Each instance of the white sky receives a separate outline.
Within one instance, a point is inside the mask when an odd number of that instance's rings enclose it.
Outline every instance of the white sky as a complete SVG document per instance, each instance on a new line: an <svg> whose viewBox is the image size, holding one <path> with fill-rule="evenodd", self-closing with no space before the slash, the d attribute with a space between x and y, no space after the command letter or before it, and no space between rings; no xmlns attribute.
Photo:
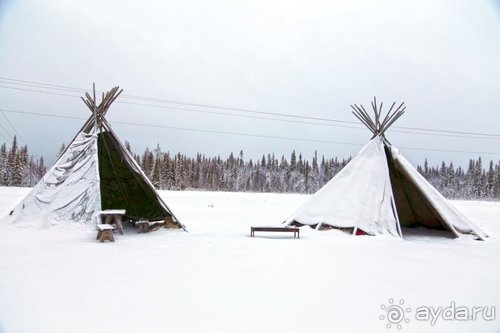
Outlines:
<svg viewBox="0 0 500 333"><path fill-rule="evenodd" d="M222 1L205 0L153 1L82 1L42 0L24 1L0 0L0 77L90 89L93 81L101 91L118 85L125 89L124 94L280 113L354 121L349 105L355 103L368 106L374 95L387 104L403 101L407 103L407 113L395 125L448 130L500 134L500 8L498 0L400 1L337 0L333 1ZM243 118L115 103L108 115L108 120L255 134L365 144L370 137L368 130ZM257 157L271 152L288 156L294 148L310 158L315 150L327 156L347 157L356 153L361 146L244 137L122 125L113 126L122 140L129 140L137 153L147 147L154 148L158 142L163 150L178 151L194 156L198 151L207 155L226 155L243 149L247 157ZM50 162L62 142L71 140L84 121L31 116L4 112L33 152L44 155ZM90 114L79 98L34 93L0 87L0 109L86 117ZM390 131L387 136L395 146L498 153L494 155L481 154L484 160L500 160L500 140L420 135ZM401 149L413 163L422 163L426 156L434 165L444 160L462 164L479 154L438 152ZM1 113L0 122L10 133L15 133ZM0 141L9 135L0 126ZM0 86L11 86L0 79Z"/></svg>

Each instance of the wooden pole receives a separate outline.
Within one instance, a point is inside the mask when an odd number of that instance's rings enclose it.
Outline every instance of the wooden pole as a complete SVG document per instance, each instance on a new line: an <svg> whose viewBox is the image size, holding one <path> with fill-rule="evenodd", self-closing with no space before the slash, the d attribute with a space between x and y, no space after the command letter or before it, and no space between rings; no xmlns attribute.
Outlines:
<svg viewBox="0 0 500 333"><path fill-rule="evenodd" d="M398 113L394 115L384 128L381 134L384 134L387 129L398 119L404 114L405 107L404 109L398 112Z"/></svg>
<svg viewBox="0 0 500 333"><path fill-rule="evenodd" d="M398 113L404 105L404 102L402 102L392 114L390 113L387 114L382 125L383 128L387 127L387 125L390 121L394 115ZM392 110L392 107L391 108Z"/></svg>
<svg viewBox="0 0 500 333"><path fill-rule="evenodd" d="M360 105L360 107L363 111L363 115L364 114L366 118L375 130L376 133L377 131L377 130L376 126L373 121L370 117L368 113L365 109L363 105Z"/></svg>
<svg viewBox="0 0 500 333"><path fill-rule="evenodd" d="M373 134L373 130L371 129L369 124L367 124L360 116L359 117L357 113L353 111L352 113L371 131L372 131Z"/></svg>
<svg viewBox="0 0 500 333"><path fill-rule="evenodd" d="M369 117L366 116L368 115L363 114L363 112L355 103L354 106L352 104L351 107L354 111L355 116L371 131L375 134L376 130L372 123L369 121Z"/></svg>
<svg viewBox="0 0 500 333"><path fill-rule="evenodd" d="M95 82L93 84L93 111L92 109L94 116L94 123L97 130L98 124L97 114L96 99Z"/></svg>

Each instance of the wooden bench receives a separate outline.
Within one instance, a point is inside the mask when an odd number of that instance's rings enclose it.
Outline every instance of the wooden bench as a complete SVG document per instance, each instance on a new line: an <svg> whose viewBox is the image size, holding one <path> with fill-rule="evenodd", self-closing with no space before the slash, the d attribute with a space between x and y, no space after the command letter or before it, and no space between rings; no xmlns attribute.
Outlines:
<svg viewBox="0 0 500 333"><path fill-rule="evenodd" d="M97 238L95 238L101 241L99 242L103 242L106 240L110 240L108 241L114 242L113 232L114 228L114 227L108 224L100 224L96 226L98 231Z"/></svg>
<svg viewBox="0 0 500 333"><path fill-rule="evenodd" d="M297 238L300 238L300 230L299 228L291 227L251 227L251 231L250 236L254 238L255 232L255 231L270 232L293 232L294 234L294 239L297 235Z"/></svg>

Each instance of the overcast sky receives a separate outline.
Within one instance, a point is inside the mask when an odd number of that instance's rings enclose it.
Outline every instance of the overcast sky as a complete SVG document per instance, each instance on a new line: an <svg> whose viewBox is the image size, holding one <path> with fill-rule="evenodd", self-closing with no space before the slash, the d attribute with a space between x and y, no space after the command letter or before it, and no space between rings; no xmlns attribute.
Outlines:
<svg viewBox="0 0 500 333"><path fill-rule="evenodd" d="M434 165L444 160L462 164L471 157L498 161L500 157L500 11L499 0L402 1L340 0L322 1L266 0L260 1L166 0L118 1L96 0L76 1L50 0L24 1L0 0L0 109L0 140L12 141L10 135L17 133L33 152L52 160L61 143L71 140L85 120L34 116L10 111L18 111L86 118L90 114L79 98L21 90L26 89L77 96L81 93L13 84L8 78L90 90L94 81L100 91L118 85L129 95L268 112L349 121L356 121L348 106L354 103L369 106L374 94L387 105L395 101L407 103L407 112L395 125L406 127L495 134L493 138L464 137L416 134L396 128L388 133L388 138L414 163L422 163L426 156ZM370 137L369 131L355 124L321 121L321 126L296 118L281 118L302 123L197 112L191 110L271 118L276 116L122 98L109 110L108 121L292 138L330 142L300 141L218 134L175 129L113 124L121 139L130 141L134 150L140 152L159 143L163 151L225 156L242 148L248 158L265 153L288 154L294 149L310 158L315 150L327 156L347 157L355 154ZM160 107L122 103L156 104ZM432 150L467 151L462 153Z"/></svg>

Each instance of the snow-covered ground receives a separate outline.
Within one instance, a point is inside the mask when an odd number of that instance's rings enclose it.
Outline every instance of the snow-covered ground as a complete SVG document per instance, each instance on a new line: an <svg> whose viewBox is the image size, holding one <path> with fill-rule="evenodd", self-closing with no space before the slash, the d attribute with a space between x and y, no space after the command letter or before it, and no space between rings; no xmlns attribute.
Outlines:
<svg viewBox="0 0 500 333"><path fill-rule="evenodd" d="M101 243L95 240L96 233L92 226L60 224L48 227L21 227L0 222L0 333L61 332L418 332L500 332L500 319L484 320L481 312L475 320L445 320L439 316L435 324L415 318L417 308L427 306L437 310L455 303L455 308L479 306L495 307L500 313L500 202L455 202L458 208L491 236L486 242L476 241L471 238L449 239L445 234L414 231L404 241L382 237L352 237L337 231L315 231L307 227L302 228L299 241L289 235L257 233L255 238L249 238L250 225L277 225L306 199L306 195L202 192L161 192L166 200L190 232L163 230L147 234L138 234L130 230L123 236L115 235L116 243ZM7 214L30 189L0 188L0 216ZM395 323L388 329L387 311L381 306L389 307L391 298L396 306L407 309L399 331Z"/></svg>

